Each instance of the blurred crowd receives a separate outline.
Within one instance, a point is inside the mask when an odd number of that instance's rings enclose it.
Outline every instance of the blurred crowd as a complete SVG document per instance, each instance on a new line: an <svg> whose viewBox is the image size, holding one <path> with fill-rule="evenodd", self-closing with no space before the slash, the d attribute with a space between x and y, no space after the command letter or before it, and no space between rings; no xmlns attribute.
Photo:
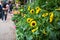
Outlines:
<svg viewBox="0 0 60 40"><path fill-rule="evenodd" d="M11 15L13 7L12 1L0 1L0 17L2 20L3 21L4 20L5 22L7 18L7 14L10 13Z"/></svg>
<svg viewBox="0 0 60 40"><path fill-rule="evenodd" d="M7 15L8 13L12 14L15 9L17 11L18 11L19 7L21 2L20 1L15 3L12 2L14 1L0 1L0 19L1 17L2 21L6 21L7 19ZM13 7L15 7L15 8L13 11Z"/></svg>

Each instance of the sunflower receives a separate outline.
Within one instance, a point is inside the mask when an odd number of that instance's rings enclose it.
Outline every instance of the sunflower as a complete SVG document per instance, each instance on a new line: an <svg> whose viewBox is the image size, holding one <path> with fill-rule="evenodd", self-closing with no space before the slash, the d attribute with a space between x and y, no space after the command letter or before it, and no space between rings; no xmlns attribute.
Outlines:
<svg viewBox="0 0 60 40"><path fill-rule="evenodd" d="M34 33L36 30L37 29L33 29L32 32Z"/></svg>
<svg viewBox="0 0 60 40"><path fill-rule="evenodd" d="M36 8L36 14L38 14L40 12L41 8L37 7Z"/></svg>
<svg viewBox="0 0 60 40"><path fill-rule="evenodd" d="M51 17L49 22L51 23L53 21L53 17L52 19Z"/></svg>
<svg viewBox="0 0 60 40"><path fill-rule="evenodd" d="M30 6L28 6L28 10L30 10Z"/></svg>
<svg viewBox="0 0 60 40"><path fill-rule="evenodd" d="M50 14L51 19L52 18L53 18L54 15L52 11Z"/></svg>
<svg viewBox="0 0 60 40"><path fill-rule="evenodd" d="M28 18L27 21L29 24L33 19L32 18Z"/></svg>
<svg viewBox="0 0 60 40"><path fill-rule="evenodd" d="M50 24L53 20L53 17L54 15L52 11L50 14L50 22L49 20Z"/></svg>
<svg viewBox="0 0 60 40"><path fill-rule="evenodd" d="M36 7L36 10L41 10L41 8L40 7Z"/></svg>
<svg viewBox="0 0 60 40"><path fill-rule="evenodd" d="M33 34L37 29L38 31L38 27L32 30L31 31Z"/></svg>
<svg viewBox="0 0 60 40"><path fill-rule="evenodd" d="M48 13L45 13L41 16L44 17L48 16Z"/></svg>
<svg viewBox="0 0 60 40"><path fill-rule="evenodd" d="M34 13L34 9L31 9L30 12L32 15Z"/></svg>
<svg viewBox="0 0 60 40"><path fill-rule="evenodd" d="M36 10L36 14L38 14L40 11L41 10Z"/></svg>
<svg viewBox="0 0 60 40"><path fill-rule="evenodd" d="M36 21L32 21L30 24L30 26L36 26Z"/></svg>
<svg viewBox="0 0 60 40"><path fill-rule="evenodd" d="M42 17L45 17L45 14L42 14Z"/></svg>

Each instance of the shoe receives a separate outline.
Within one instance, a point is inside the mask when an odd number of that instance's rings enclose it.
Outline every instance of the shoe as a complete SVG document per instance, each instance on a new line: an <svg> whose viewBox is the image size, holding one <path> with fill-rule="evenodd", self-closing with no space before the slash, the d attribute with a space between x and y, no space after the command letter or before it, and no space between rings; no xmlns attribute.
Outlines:
<svg viewBox="0 0 60 40"><path fill-rule="evenodd" d="M2 20L1 22L3 22Z"/></svg>
<svg viewBox="0 0 60 40"><path fill-rule="evenodd" d="M4 21L7 23L7 20Z"/></svg>
<svg viewBox="0 0 60 40"><path fill-rule="evenodd" d="M5 22L5 20L2 21Z"/></svg>

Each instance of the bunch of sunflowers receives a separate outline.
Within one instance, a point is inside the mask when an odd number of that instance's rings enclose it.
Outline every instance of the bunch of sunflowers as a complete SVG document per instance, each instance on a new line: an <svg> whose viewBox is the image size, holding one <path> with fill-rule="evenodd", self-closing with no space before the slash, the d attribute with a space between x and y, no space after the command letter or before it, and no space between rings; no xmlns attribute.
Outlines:
<svg viewBox="0 0 60 40"><path fill-rule="evenodd" d="M23 13L21 10L21 13L17 15L15 15L16 19L14 19L18 21L15 23L17 27L16 26L16 30L17 34L16 33L17 37L17 40L59 40L60 39L60 35L59 37L60 33L59 30L60 32L59 28L60 30L60 10L58 9L53 9L52 7L53 11L51 9L49 12L49 9L47 10L43 8L41 7L43 6L39 6L38 2L43 0L38 0L36 1L31 3L27 5L26 6L23 10Z"/></svg>

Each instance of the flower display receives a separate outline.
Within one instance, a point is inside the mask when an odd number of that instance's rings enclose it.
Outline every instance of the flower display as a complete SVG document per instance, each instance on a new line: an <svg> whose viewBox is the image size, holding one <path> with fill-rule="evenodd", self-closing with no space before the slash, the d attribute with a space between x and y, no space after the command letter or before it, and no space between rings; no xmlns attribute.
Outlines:
<svg viewBox="0 0 60 40"><path fill-rule="evenodd" d="M29 0L28 1L26 5L25 4L23 9L21 8L19 9L20 13L21 14L18 14L14 15L13 19L12 17L13 21L17 21L15 22L16 26L17 38L17 40L59 40L60 38L59 34L60 36L60 29L59 31L60 27L60 15L59 6L60 2L55 0L43 0L45 1L41 0L32 0L34 1L29 3ZM46 4L46 2L47 2L47 3ZM57 4L57 2L58 2L58 3ZM56 10L56 8L57 8L57 9Z"/></svg>

